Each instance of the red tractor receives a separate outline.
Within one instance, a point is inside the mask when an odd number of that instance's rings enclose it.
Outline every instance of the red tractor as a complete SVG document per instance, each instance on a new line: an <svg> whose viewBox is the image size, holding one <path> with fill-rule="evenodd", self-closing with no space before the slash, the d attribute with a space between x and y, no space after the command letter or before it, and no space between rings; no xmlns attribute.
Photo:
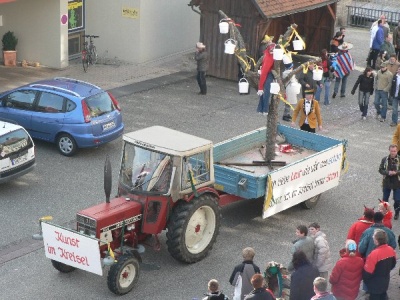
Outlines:
<svg viewBox="0 0 400 300"><path fill-rule="evenodd" d="M212 187L214 182L212 142L207 140L163 127L156 126L124 134L121 164L119 175L118 195L109 201L111 189L111 170L109 160L106 160L105 171L105 182L106 202L83 210L77 213L76 236L69 240L82 240L84 236L96 239L99 247L102 266L110 265L108 276L108 287L114 293L120 295L128 293L137 281L139 274L140 253L144 251L142 243L152 235L158 243L157 235L166 229L168 251L175 259L187 263L193 263L205 258L215 242L220 226L220 209L218 204L219 196L217 191ZM76 255L68 261L49 255L45 255L51 258L53 266L61 272L70 272L79 266L70 261L76 259Z"/></svg>

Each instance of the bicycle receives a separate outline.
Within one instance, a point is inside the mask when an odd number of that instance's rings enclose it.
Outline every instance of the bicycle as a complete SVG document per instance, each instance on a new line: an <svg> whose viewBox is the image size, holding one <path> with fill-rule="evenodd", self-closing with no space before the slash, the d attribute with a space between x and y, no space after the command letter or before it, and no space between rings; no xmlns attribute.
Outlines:
<svg viewBox="0 0 400 300"><path fill-rule="evenodd" d="M84 72L87 72L89 65L90 64L94 65L97 61L98 56L96 51L96 47L94 44L93 40L94 38L98 38L100 36L92 35L83 35L84 38L89 38L89 44L86 40L84 43L84 48L82 51L82 61Z"/></svg>

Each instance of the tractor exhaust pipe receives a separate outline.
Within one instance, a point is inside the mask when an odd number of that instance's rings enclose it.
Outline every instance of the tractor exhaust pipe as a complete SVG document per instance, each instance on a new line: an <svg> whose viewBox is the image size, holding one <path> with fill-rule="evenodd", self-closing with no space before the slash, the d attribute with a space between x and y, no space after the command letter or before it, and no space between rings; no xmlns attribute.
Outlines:
<svg viewBox="0 0 400 300"><path fill-rule="evenodd" d="M110 203L110 197L112 185L112 179L111 164L109 159L109 155L107 155L104 167L104 190L106 198L106 203Z"/></svg>

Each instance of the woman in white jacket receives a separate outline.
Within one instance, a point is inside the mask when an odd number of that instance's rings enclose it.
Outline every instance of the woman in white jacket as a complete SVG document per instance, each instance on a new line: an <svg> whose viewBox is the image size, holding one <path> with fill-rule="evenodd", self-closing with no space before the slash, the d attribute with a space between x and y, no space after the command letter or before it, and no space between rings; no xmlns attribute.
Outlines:
<svg viewBox="0 0 400 300"><path fill-rule="evenodd" d="M328 280L329 279L328 275L328 271L332 268L332 263L330 250L328 242L324 233L320 229L320 225L317 223L313 223L309 225L308 231L310 236L314 238L315 251L314 254L314 260L313 264L317 267L321 277L322 277Z"/></svg>

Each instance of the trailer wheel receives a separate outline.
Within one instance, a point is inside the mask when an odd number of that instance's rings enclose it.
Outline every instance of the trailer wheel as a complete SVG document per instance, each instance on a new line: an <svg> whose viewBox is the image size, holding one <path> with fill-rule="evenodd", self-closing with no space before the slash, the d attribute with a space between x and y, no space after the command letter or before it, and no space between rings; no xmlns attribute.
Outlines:
<svg viewBox="0 0 400 300"><path fill-rule="evenodd" d="M167 240L168 250L172 256L179 261L187 263L194 263L201 260L206 257L208 253L212 248L218 234L220 225L221 217L220 210L215 197L209 194L203 194L189 202L180 201L174 209L168 223Z"/></svg>
<svg viewBox="0 0 400 300"><path fill-rule="evenodd" d="M320 198L321 194L319 194L315 196L308 199L301 203L302 206L306 209L311 209L315 207L317 203Z"/></svg>
<svg viewBox="0 0 400 300"><path fill-rule="evenodd" d="M72 266L67 265L57 261L53 260L51 260L51 262L54 268L58 270L59 272L64 273L69 273L75 270L76 268Z"/></svg>
<svg viewBox="0 0 400 300"><path fill-rule="evenodd" d="M138 260L134 257L130 255L123 255L119 257L118 262L111 266L107 277L107 281L108 287L110 291L117 295L123 295L131 291L134 286L138 280L140 271L139 264Z"/></svg>

